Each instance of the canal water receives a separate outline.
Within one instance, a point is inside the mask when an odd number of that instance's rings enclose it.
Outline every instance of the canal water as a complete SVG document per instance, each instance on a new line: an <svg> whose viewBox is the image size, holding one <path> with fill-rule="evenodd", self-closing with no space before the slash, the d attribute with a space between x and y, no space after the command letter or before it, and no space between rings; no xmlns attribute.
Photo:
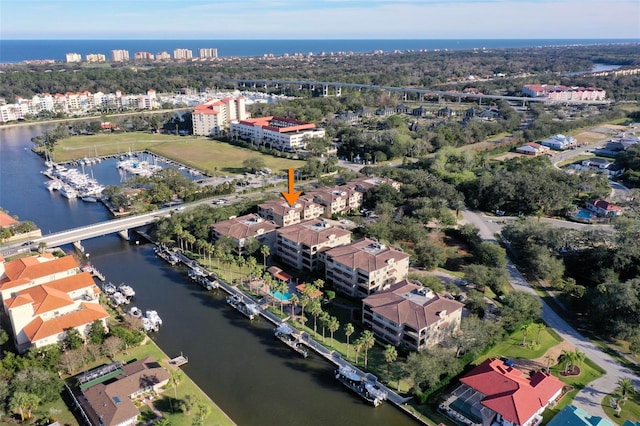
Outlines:
<svg viewBox="0 0 640 426"><path fill-rule="evenodd" d="M389 403L374 409L334 379L332 365L313 354L304 360L274 338L272 326L264 320L252 323L225 303L225 294L220 291L206 292L188 279L185 271L168 265L154 255L152 245L125 241L113 235L83 241L91 262L111 281L117 284L124 282L134 287L136 294L134 303L141 309L156 309L163 320L161 330L151 336L170 357L185 354L190 362L181 368L239 425L411 425L415 422ZM45 234L110 219L109 215L101 204L70 201L56 193L49 193L43 183L46 179L40 172L45 169L42 159L31 152L31 137L45 130L42 126L0 129L0 207L23 220L33 220Z"/></svg>

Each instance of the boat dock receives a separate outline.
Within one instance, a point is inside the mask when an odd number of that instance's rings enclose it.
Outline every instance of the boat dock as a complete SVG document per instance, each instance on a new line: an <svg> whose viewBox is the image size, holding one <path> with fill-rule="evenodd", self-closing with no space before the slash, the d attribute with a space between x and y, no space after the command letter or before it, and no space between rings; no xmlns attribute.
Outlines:
<svg viewBox="0 0 640 426"><path fill-rule="evenodd" d="M174 367L179 367L183 365L188 363L188 357L186 357L181 354L182 355L173 358L169 360L169 364Z"/></svg>

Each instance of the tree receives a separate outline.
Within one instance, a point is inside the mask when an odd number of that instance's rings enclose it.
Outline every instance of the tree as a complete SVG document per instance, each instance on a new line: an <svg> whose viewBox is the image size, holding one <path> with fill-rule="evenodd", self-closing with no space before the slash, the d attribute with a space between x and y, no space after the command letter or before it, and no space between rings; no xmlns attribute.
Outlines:
<svg viewBox="0 0 640 426"><path fill-rule="evenodd" d="M314 334L318 335L317 334L317 319L323 311L320 302L316 299L311 299L311 301L309 305L309 312L314 318Z"/></svg>
<svg viewBox="0 0 640 426"><path fill-rule="evenodd" d="M375 338L373 334L370 330L365 330L362 335L362 342L363 348L365 355L365 362L364 360L365 367L367 366L368 356L368 350L369 350L374 347L375 343Z"/></svg>
<svg viewBox="0 0 640 426"><path fill-rule="evenodd" d="M2 346L8 341L9 337L8 333L2 328L0 328L0 360L2 359L2 355L3 351L2 350Z"/></svg>
<svg viewBox="0 0 640 426"><path fill-rule="evenodd" d="M261 157L252 157L245 159L243 162L243 167L249 170L247 171L253 172L261 170L265 168L265 162L263 158Z"/></svg>
<svg viewBox="0 0 640 426"><path fill-rule="evenodd" d="M113 360L114 356L122 349L123 345L123 341L120 337L116 336L111 336L104 340L103 347L104 354L108 357Z"/></svg>
<svg viewBox="0 0 640 426"><path fill-rule="evenodd" d="M22 392L36 395L41 402L48 403L54 401L59 397L63 387L62 381L58 375L41 367L32 366L21 370L15 374L11 383L14 392Z"/></svg>
<svg viewBox="0 0 640 426"><path fill-rule="evenodd" d="M91 325L90 329L88 333L89 342L97 345L101 344L105 338L106 332L102 322L96 319Z"/></svg>
<svg viewBox="0 0 640 426"><path fill-rule="evenodd" d="M337 317L333 316L331 316L328 323L328 327L330 332L331 341L331 345L333 346L334 340L334 333L339 329L340 325L340 323Z"/></svg>
<svg viewBox="0 0 640 426"><path fill-rule="evenodd" d="M530 324L526 323L528 324L525 324L521 325L520 330L522 332L523 336L522 346L526 346L526 340L528 333L528 329L529 331Z"/></svg>
<svg viewBox="0 0 640 426"><path fill-rule="evenodd" d="M183 375L181 371L177 370L170 370L170 382L174 390L174 399L177 400L177 388L179 384L182 380L183 379ZM173 403L171 402L172 412L173 410Z"/></svg>
<svg viewBox="0 0 640 426"><path fill-rule="evenodd" d="M354 332L355 331L354 327L352 323L346 323L344 327L344 332L346 337L347 351L347 359L349 359L349 355L350 345L349 341L350 337Z"/></svg>
<svg viewBox="0 0 640 426"><path fill-rule="evenodd" d="M263 257L263 267L266 271L266 268L267 260L270 254L270 247L267 245L263 245L260 247L260 251Z"/></svg>
<svg viewBox="0 0 640 426"><path fill-rule="evenodd" d="M187 394L182 400L182 405L186 415L190 415L192 410L197 403L198 402L196 397L192 394Z"/></svg>
<svg viewBox="0 0 640 426"><path fill-rule="evenodd" d="M326 311L322 311L319 316L322 328L322 332L323 344L325 341L325 330L327 327L329 323L331 317L330 316Z"/></svg>
<svg viewBox="0 0 640 426"><path fill-rule="evenodd" d="M80 348L84 343L84 341L78 330L74 328L70 328L66 330L65 337L63 341L63 346L66 350L70 349L72 350Z"/></svg>
<svg viewBox="0 0 640 426"><path fill-rule="evenodd" d="M9 399L9 407L13 413L19 413L23 422L26 419L31 417L31 413L33 409L37 408L40 403L40 398L36 395L31 393L23 392L15 392L13 396Z"/></svg>
<svg viewBox="0 0 640 426"><path fill-rule="evenodd" d="M392 363L396 361L398 354L396 348L392 345L388 344L385 348L384 353L384 357L387 364L387 374L389 377L390 373L390 368Z"/></svg>
<svg viewBox="0 0 640 426"><path fill-rule="evenodd" d="M520 291L514 291L505 296L502 311L502 319L505 329L510 332L517 330L522 324L535 321L539 319L542 309L542 303L536 296Z"/></svg>
<svg viewBox="0 0 640 426"><path fill-rule="evenodd" d="M617 384L617 390L620 394L623 401L627 400L631 395L635 394L635 388L631 379L625 377L620 379Z"/></svg>
<svg viewBox="0 0 640 426"><path fill-rule="evenodd" d="M544 323L540 322L541 323L538 323L536 327L537 331L536 338L536 344L539 345L540 345L540 341L541 333L546 329L546 325Z"/></svg>

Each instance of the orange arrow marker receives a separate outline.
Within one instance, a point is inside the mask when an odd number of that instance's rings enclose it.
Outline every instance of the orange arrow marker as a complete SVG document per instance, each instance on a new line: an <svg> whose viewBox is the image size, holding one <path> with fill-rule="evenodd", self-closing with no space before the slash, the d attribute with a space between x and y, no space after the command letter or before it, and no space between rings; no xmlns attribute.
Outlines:
<svg viewBox="0 0 640 426"><path fill-rule="evenodd" d="M281 193L289 205L293 207L298 198L301 194L301 192L296 192L294 189L294 169L289 167L288 172L288 192L281 192Z"/></svg>

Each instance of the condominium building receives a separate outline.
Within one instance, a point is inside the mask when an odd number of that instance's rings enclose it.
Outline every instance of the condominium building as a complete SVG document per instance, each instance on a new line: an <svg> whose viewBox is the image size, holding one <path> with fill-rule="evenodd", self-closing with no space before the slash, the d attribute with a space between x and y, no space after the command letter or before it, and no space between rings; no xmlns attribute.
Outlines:
<svg viewBox="0 0 640 426"><path fill-rule="evenodd" d="M192 114L193 131L194 135L210 136L217 136L223 134L228 128L231 122L237 120L244 120L250 116L246 109L244 97L227 97L222 99L213 99L203 104L196 106Z"/></svg>
<svg viewBox="0 0 640 426"><path fill-rule="evenodd" d="M129 51L125 50L112 50L111 53L111 60L115 62L122 62L129 61Z"/></svg>
<svg viewBox="0 0 640 426"><path fill-rule="evenodd" d="M155 109L159 107L159 105L156 94L156 91L150 88L145 95L140 95L137 97L138 105L138 109Z"/></svg>
<svg viewBox="0 0 640 426"><path fill-rule="evenodd" d="M188 49L175 49L173 52L173 58L177 60L183 60L192 59L193 55L192 50Z"/></svg>
<svg viewBox="0 0 640 426"><path fill-rule="evenodd" d="M292 118L288 118L271 116L242 120L238 122L231 123L230 130L233 137L251 141L252 143L265 145L269 148L277 149L283 151L290 151L300 149L304 149L308 140L314 138L321 138L325 136L325 130L322 128L316 128L316 124L303 122Z"/></svg>
<svg viewBox="0 0 640 426"><path fill-rule="evenodd" d="M606 99L606 92L604 89L592 87L567 86L559 85L534 84L523 86L522 92L524 96L537 97L544 97L552 100L571 101L598 101Z"/></svg>
<svg viewBox="0 0 640 426"><path fill-rule="evenodd" d="M98 54L87 54L86 57L86 61L90 63L94 63L105 62L106 58L104 54L96 53Z"/></svg>
<svg viewBox="0 0 640 426"><path fill-rule="evenodd" d="M199 51L199 58L202 59L208 59L217 58L218 56L217 48L200 48Z"/></svg>
<svg viewBox="0 0 640 426"><path fill-rule="evenodd" d="M80 62L82 61L82 57L81 54L77 53L67 53L66 56L66 62L69 63Z"/></svg>
<svg viewBox="0 0 640 426"><path fill-rule="evenodd" d="M342 186L320 188L305 194L305 198L313 197L313 201L324 207L324 216L329 218L336 214L345 213L359 210L362 205L363 196L363 192L351 188L347 185Z"/></svg>
<svg viewBox="0 0 640 426"><path fill-rule="evenodd" d="M349 244L351 241L351 232L345 229L339 227L333 226L326 222L318 219L307 221L276 230L277 246L277 253L283 262L292 267L298 270L305 270L309 271L320 270L324 270L324 265L318 255L322 250Z"/></svg>
<svg viewBox="0 0 640 426"><path fill-rule="evenodd" d="M243 254L245 243L249 238L255 238L260 244L269 246L272 251L275 251L275 231L278 226L274 223L254 214L250 214L238 217L216 223L210 226L212 237L215 241L221 238L226 237L231 238L235 243L234 251L238 254Z"/></svg>
<svg viewBox="0 0 640 426"><path fill-rule="evenodd" d="M171 57L169 53L165 51L161 51L163 52L159 52L155 55L157 60L167 60L171 59Z"/></svg>
<svg viewBox="0 0 640 426"><path fill-rule="evenodd" d="M136 52L134 55L135 60L153 60L155 57L152 53L148 52Z"/></svg>
<svg viewBox="0 0 640 426"><path fill-rule="evenodd" d="M280 198L268 201L258 205L258 214L262 217L275 223L280 227L285 227L321 216L324 212L324 207L313 201L311 197L299 197L293 206L289 206L288 202Z"/></svg>
<svg viewBox="0 0 640 426"><path fill-rule="evenodd" d="M421 350L432 346L441 342L458 330L460 326L463 304L457 301L440 296L429 289L407 280L403 280L387 289L379 291L362 300L362 317L363 325L372 329L376 337L395 346L403 345L413 350Z"/></svg>
<svg viewBox="0 0 640 426"><path fill-rule="evenodd" d="M333 248L320 254L326 266L326 280L328 284L333 284L336 290L348 296L362 298L380 290L387 288L403 279L407 276L409 267L409 255L398 249L389 247L375 240L364 238L347 245Z"/></svg>

